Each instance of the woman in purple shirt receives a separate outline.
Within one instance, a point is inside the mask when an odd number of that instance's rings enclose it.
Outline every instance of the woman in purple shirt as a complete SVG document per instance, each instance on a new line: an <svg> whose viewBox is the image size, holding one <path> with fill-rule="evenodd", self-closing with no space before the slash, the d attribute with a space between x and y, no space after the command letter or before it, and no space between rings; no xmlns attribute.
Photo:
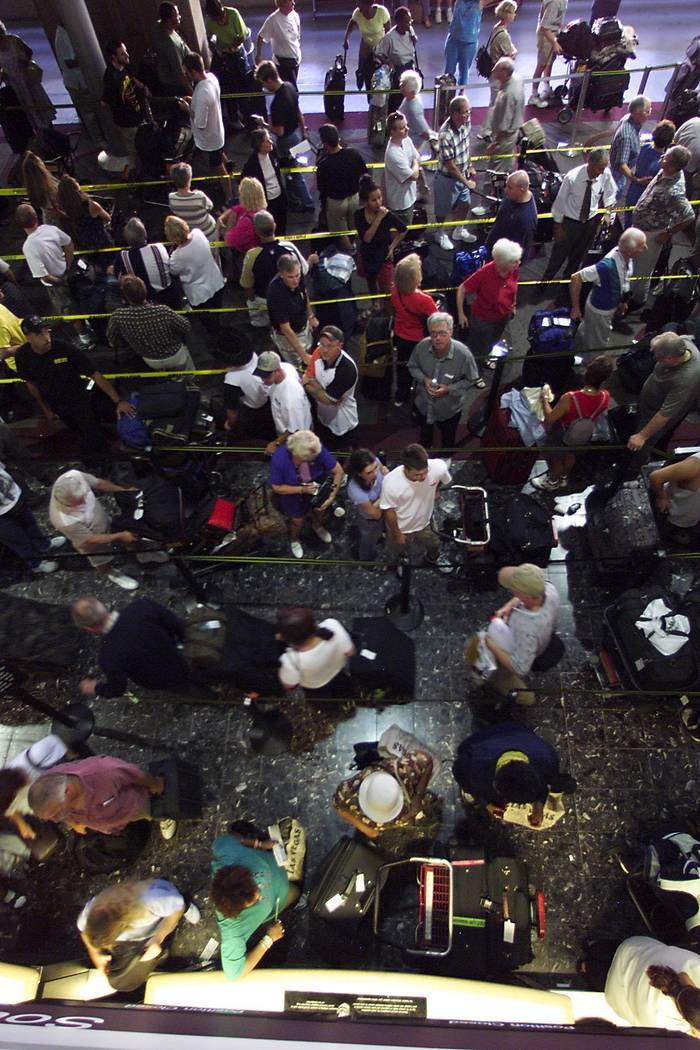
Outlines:
<svg viewBox="0 0 700 1050"><path fill-rule="evenodd" d="M342 467L321 443L317 436L308 430L294 432L271 457L269 475L270 485L277 498L277 506L290 520L290 544L294 558L302 558L304 553L299 538L305 516L310 515L311 528L322 543L331 544L332 536L323 525L324 514L334 501L343 479ZM319 485L328 476L333 476L333 485L327 499L319 506L313 506L312 502L318 491Z"/></svg>

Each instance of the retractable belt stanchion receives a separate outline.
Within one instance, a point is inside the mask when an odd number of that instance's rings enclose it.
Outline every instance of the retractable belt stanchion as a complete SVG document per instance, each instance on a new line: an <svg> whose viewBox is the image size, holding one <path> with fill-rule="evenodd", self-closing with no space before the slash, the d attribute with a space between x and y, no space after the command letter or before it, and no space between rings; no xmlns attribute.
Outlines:
<svg viewBox="0 0 700 1050"><path fill-rule="evenodd" d="M410 594L412 568L408 555L402 554L399 560L398 569L401 585L400 592L389 599L384 607L384 615L399 629L408 631L417 629L423 621L424 615L424 608L420 599Z"/></svg>

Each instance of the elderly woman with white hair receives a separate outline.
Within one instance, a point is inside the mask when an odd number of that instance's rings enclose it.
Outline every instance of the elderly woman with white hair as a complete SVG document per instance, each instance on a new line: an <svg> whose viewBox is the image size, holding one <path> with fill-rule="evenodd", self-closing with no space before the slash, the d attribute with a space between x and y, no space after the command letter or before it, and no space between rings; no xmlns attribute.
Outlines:
<svg viewBox="0 0 700 1050"><path fill-rule="evenodd" d="M149 301L158 302L177 310L182 304L182 295L179 282L171 276L170 257L164 245L159 242L149 243L147 231L141 219L134 216L127 221L124 228L124 238L128 247L119 252L115 260L115 273L119 276L139 276L146 286Z"/></svg>
<svg viewBox="0 0 700 1050"><path fill-rule="evenodd" d="M421 98L422 78L420 74L414 70L407 70L400 74L399 83L399 89L403 99L397 110L405 117L410 137L417 149L425 142L437 137L425 118L423 104Z"/></svg>
<svg viewBox="0 0 700 1050"><path fill-rule="evenodd" d="M139 541L134 533L124 530L110 532L110 518L95 493L116 493L130 490L108 480L74 469L61 474L54 483L49 506L49 518L55 529L69 540L78 553L86 555L94 568L104 573L111 582L125 590L134 590L139 586L137 581L119 571L113 565L113 545L128 547Z"/></svg>
<svg viewBox="0 0 700 1050"><path fill-rule="evenodd" d="M187 222L174 216L168 216L164 223L166 238L175 245L170 257L170 267L172 275L179 276L186 299L191 307L201 311L218 309L221 305L225 279L220 267L214 258L209 242L201 230L195 229L191 230ZM204 312L197 315L211 335L218 332L218 315Z"/></svg>
<svg viewBox="0 0 700 1050"><path fill-rule="evenodd" d="M304 520L309 516L312 530L323 544L330 544L333 538L323 524L324 513L334 502L343 480L343 470L341 466L322 444L317 436L310 430L300 430L290 435L285 443L273 455L270 462L269 480L279 508L290 520L290 534L291 552L295 558L303 558L304 551L299 539ZM319 492L325 492L326 484L329 490L325 499L318 503Z"/></svg>
<svg viewBox="0 0 700 1050"><path fill-rule="evenodd" d="M492 260L463 281L456 293L458 320L461 327L468 330L468 344L478 364L486 362L495 344L502 336L508 321L515 316L519 268L523 252L522 245L502 237L492 247ZM465 300L470 302L470 318L465 315Z"/></svg>
<svg viewBox="0 0 700 1050"><path fill-rule="evenodd" d="M518 52L513 44L507 27L513 22L518 10L516 0L501 0L494 11L497 21L487 41L486 49L493 67L501 57L515 58ZM491 76L489 80L490 96L488 111L477 137L485 141L489 141L491 136L493 109L500 86L499 82Z"/></svg>

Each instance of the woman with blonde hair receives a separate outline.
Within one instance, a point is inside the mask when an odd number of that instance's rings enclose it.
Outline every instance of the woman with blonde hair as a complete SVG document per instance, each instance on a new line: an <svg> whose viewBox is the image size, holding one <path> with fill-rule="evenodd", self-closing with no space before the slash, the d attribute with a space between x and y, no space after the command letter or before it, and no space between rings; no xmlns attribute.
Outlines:
<svg viewBox="0 0 700 1050"><path fill-rule="evenodd" d="M312 529L322 543L331 544L332 536L323 525L323 519L326 511L334 502L343 480L343 469L322 444L318 437L310 430L299 430L289 436L285 444L280 446L272 456L270 463L269 480L279 508L290 520L290 540L292 555L297 558L303 557L303 549L299 538L305 518L309 515ZM321 483L330 476L334 479L327 498L318 506L313 505Z"/></svg>
<svg viewBox="0 0 700 1050"><path fill-rule="evenodd" d="M52 225L60 225L61 212L57 201L58 181L49 171L41 158L32 152L26 151L22 163L22 175L28 198L34 209L40 217L40 222Z"/></svg>
<svg viewBox="0 0 700 1050"><path fill-rule="evenodd" d="M202 916L194 903L187 907L182 895L170 881L156 879L138 881L132 880L110 886L88 901L78 917L76 924L92 964L104 973L112 987L120 991L132 991L141 986L156 967L163 951L163 943L174 931L182 918L190 924L197 924Z"/></svg>
<svg viewBox="0 0 700 1050"><path fill-rule="evenodd" d="M191 230L185 221L174 216L168 216L164 223L166 239L175 245L170 256L170 273L179 278L186 298L190 306L198 310L216 309L220 308L225 279L219 266L213 257L209 242L201 230ZM212 333L218 332L218 320L216 314L203 313L198 315L204 325Z"/></svg>
<svg viewBox="0 0 700 1050"><path fill-rule="evenodd" d="M496 23L487 42L487 51L493 65L502 57L515 58L518 52L513 44L507 27L513 22L518 10L515 0L502 0L495 8ZM477 136L481 140L490 141L491 136L493 113L496 97L500 88L500 83L492 76L489 80L490 92L489 107L483 124Z"/></svg>
<svg viewBox="0 0 700 1050"><path fill-rule="evenodd" d="M222 214L220 218L220 228L224 233L224 240L227 246L244 255L250 248L257 247L260 243L253 221L256 214L267 207L265 192L262 183L255 177L243 177L239 184L239 203Z"/></svg>
<svg viewBox="0 0 700 1050"><path fill-rule="evenodd" d="M411 253L395 264L391 294L391 305L394 317L393 342L398 367L397 374L397 388L395 402L397 406L403 404L410 396L411 380L406 364L416 344L427 336L427 318L439 309L433 297L419 289L422 279L422 264L419 254Z"/></svg>

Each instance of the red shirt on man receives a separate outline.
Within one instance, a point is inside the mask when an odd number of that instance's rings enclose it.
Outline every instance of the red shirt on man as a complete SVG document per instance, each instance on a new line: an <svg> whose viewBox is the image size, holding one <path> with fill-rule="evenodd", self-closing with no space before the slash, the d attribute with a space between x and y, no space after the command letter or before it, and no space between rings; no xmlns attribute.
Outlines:
<svg viewBox="0 0 700 1050"><path fill-rule="evenodd" d="M495 262L491 261L464 280L462 286L468 295L476 294L470 305L471 314L480 320L487 322L501 321L514 311L516 298L519 268L516 268L504 277L498 272Z"/></svg>
<svg viewBox="0 0 700 1050"><path fill-rule="evenodd" d="M100 755L52 766L47 776L61 774L77 777L85 794L85 806L80 807L68 805L53 819L79 825L104 834L115 834L120 832L130 823L150 816L150 789L144 785L149 775L138 767L114 757Z"/></svg>

